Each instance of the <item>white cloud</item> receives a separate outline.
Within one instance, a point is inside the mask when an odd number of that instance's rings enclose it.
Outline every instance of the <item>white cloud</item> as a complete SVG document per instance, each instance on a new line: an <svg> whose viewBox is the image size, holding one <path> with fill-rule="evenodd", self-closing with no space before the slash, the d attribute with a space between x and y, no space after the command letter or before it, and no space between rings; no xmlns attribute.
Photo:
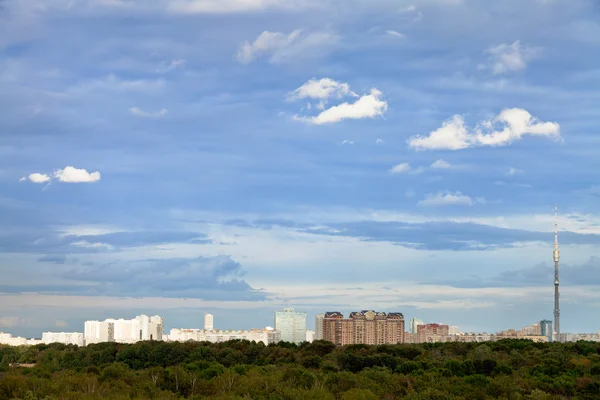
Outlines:
<svg viewBox="0 0 600 400"><path fill-rule="evenodd" d="M37 173L33 173L28 176L29 177L24 177L20 179L20 181L24 181L28 179L32 182L35 183L45 183L50 181L51 179L49 175Z"/></svg>
<svg viewBox="0 0 600 400"><path fill-rule="evenodd" d="M252 43L248 41L242 43L236 55L237 61L244 64L248 64L263 56L269 56L269 62L276 64L281 64L298 58L322 55L334 46L339 40L338 35L328 32L316 32L304 34L302 30L296 30L288 34L277 32L263 31Z"/></svg>
<svg viewBox="0 0 600 400"><path fill-rule="evenodd" d="M528 62L539 56L540 50L534 47L524 46L518 40L510 44L503 44L490 48L485 52L490 55L491 68L494 75L498 75L526 69Z"/></svg>
<svg viewBox="0 0 600 400"><path fill-rule="evenodd" d="M412 168L410 164L408 163L402 163L395 166L389 170L389 172L394 174L409 173L415 175L424 172L424 168L420 167L416 168Z"/></svg>
<svg viewBox="0 0 600 400"><path fill-rule="evenodd" d="M466 128L463 116L455 115L449 120L445 121L441 127L426 136L417 135L408 140L408 145L412 148L418 150L456 150L482 146L504 146L520 139L525 135L560 138L560 125L555 122L546 122L540 121L524 109L513 108L503 110L498 116L480 123L473 129ZM502 127L499 131L494 128L498 125Z"/></svg>
<svg viewBox="0 0 600 400"><path fill-rule="evenodd" d="M377 116L381 116L388 110L388 104L381 99L382 92L376 89L371 89L370 94L361 97L353 103L345 102L322 111L319 115L312 117L303 117L295 116L294 119L317 125L336 123L346 119L354 119L373 118Z"/></svg>
<svg viewBox="0 0 600 400"><path fill-rule="evenodd" d="M204 13L211 14L226 13L245 12L260 11L268 8L281 7L290 7L299 6L307 2L302 0L168 0L168 10L177 13Z"/></svg>
<svg viewBox="0 0 600 400"><path fill-rule="evenodd" d="M511 167L507 173L507 174L513 176L511 175L516 175L522 173L523 171L519 169L512 167Z"/></svg>
<svg viewBox="0 0 600 400"><path fill-rule="evenodd" d="M176 69L185 67L185 66L187 62L185 59L175 59L168 62L163 62L161 66L158 70L158 72L168 72L173 70Z"/></svg>
<svg viewBox="0 0 600 400"><path fill-rule="evenodd" d="M319 80L312 78L298 88L291 92L287 96L288 100L293 101L306 98L322 100L325 101L333 97L340 99L346 96L359 97L357 94L350 90L350 86L346 83L341 83L329 78L323 78Z"/></svg>
<svg viewBox="0 0 600 400"><path fill-rule="evenodd" d="M53 176L57 179L62 182L69 183L90 183L95 182L100 180L101 178L100 172L95 172L89 173L84 169L78 169L71 166L68 166L63 169L55 171Z"/></svg>
<svg viewBox="0 0 600 400"><path fill-rule="evenodd" d="M389 36L391 36L399 38L404 38L407 37L403 34L397 31L393 30L387 30L385 33Z"/></svg>
<svg viewBox="0 0 600 400"><path fill-rule="evenodd" d="M343 140L342 145L348 144L349 145L353 145L354 143L354 141L347 140Z"/></svg>
<svg viewBox="0 0 600 400"><path fill-rule="evenodd" d="M384 140L379 138L376 140L376 144L383 144L384 142Z"/></svg>
<svg viewBox="0 0 600 400"><path fill-rule="evenodd" d="M133 107L128 110L132 115L140 117L151 118L160 118L165 116L168 112L168 110L164 108L158 111L152 112L148 112L144 111L137 107Z"/></svg>
<svg viewBox="0 0 600 400"><path fill-rule="evenodd" d="M452 167L451 164L444 160L440 159L431 164L431 168L443 169L447 169Z"/></svg>
<svg viewBox="0 0 600 400"><path fill-rule="evenodd" d="M410 171L411 169L411 167L409 163L402 163L400 164L399 164L390 169L390 172L398 174L399 173L406 173Z"/></svg>
<svg viewBox="0 0 600 400"><path fill-rule="evenodd" d="M73 242L72 245L78 247L92 249L99 249L110 250L108 251L114 250L114 246L113 246L109 244L98 242L93 242L93 243L85 241L76 241L78 242Z"/></svg>
<svg viewBox="0 0 600 400"><path fill-rule="evenodd" d="M481 198L472 199L472 198L459 192L452 193L452 192L447 191L445 192L439 192L436 194L429 194L422 200L418 202L419 205L430 206L455 205L462 205L471 206L477 203L485 203L485 199Z"/></svg>

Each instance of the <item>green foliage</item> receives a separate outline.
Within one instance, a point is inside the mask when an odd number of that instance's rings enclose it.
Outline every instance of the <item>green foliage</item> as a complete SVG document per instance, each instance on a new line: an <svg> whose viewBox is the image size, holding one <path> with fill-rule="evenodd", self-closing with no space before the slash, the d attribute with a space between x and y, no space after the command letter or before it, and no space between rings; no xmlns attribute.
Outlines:
<svg viewBox="0 0 600 400"><path fill-rule="evenodd" d="M573 398L582 399L600 399L600 344L588 342L543 344L524 340L504 340L499 342L369 346L361 345L338 347L324 340L298 345L290 343L266 346L260 343L237 340L225 343L180 343L144 342L133 345L105 343L81 347L55 344L15 348L0 345L0 400L115 399L319 399L327 400L370 399L471 399L548 400ZM35 368L8 367L15 363L37 363Z"/></svg>

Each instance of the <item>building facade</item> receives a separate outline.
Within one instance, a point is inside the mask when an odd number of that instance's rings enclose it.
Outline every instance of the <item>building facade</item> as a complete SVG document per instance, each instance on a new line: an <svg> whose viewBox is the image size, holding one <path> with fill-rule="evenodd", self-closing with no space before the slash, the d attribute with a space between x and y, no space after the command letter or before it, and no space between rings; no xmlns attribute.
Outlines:
<svg viewBox="0 0 600 400"><path fill-rule="evenodd" d="M57 343L68 344L83 346L84 344L84 334L77 332L68 333L64 332L57 333L53 332L46 332L42 334L42 342L45 344Z"/></svg>
<svg viewBox="0 0 600 400"><path fill-rule="evenodd" d="M207 313L204 317L204 329L208 331L210 331L214 329L214 316L211 314Z"/></svg>
<svg viewBox="0 0 600 400"><path fill-rule="evenodd" d="M449 325L438 324L432 323L434 324L422 324L417 326L417 331L418 341L421 343L436 342L438 337L449 336Z"/></svg>
<svg viewBox="0 0 600 400"><path fill-rule="evenodd" d="M347 319L339 312L326 312L322 320L317 320L317 325L315 330L321 330L323 339L331 342L337 345L362 344L395 344L404 342L404 316L400 313L388 313L378 312L371 310L365 310L358 312L352 312Z"/></svg>
<svg viewBox="0 0 600 400"><path fill-rule="evenodd" d="M306 328L307 314L304 312L297 312L292 308L286 308L282 311L275 311L275 329L280 333L281 341L284 341L299 344L306 340L306 334L307 326Z"/></svg>
<svg viewBox="0 0 600 400"><path fill-rule="evenodd" d="M322 340L323 338L323 330L322 332L323 326L323 321L325 314L320 313L322 314L317 314L315 317L315 329L314 340Z"/></svg>
<svg viewBox="0 0 600 400"><path fill-rule="evenodd" d="M131 343L135 343L141 341L163 341L164 323L163 317L157 316L151 316L142 315L130 320L120 319L108 319L104 321L86 321L84 327L84 336L85 344L99 343L104 342Z"/></svg>
<svg viewBox="0 0 600 400"><path fill-rule="evenodd" d="M264 343L266 345L280 342L280 337L279 332L270 327L262 329L240 330L218 330L188 329L171 329L167 339L171 341L185 342L190 341L206 341L216 343L226 342L232 340L245 340Z"/></svg>

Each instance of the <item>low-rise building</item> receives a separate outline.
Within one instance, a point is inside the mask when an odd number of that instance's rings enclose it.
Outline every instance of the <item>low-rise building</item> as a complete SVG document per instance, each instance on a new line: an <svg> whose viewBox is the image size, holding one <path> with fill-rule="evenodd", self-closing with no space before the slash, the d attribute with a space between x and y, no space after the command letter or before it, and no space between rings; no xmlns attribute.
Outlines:
<svg viewBox="0 0 600 400"><path fill-rule="evenodd" d="M46 332L42 334L42 339L41 341L45 344L57 343L78 345L79 346L84 346L84 334L75 332L68 333L64 332L57 333L53 332Z"/></svg>

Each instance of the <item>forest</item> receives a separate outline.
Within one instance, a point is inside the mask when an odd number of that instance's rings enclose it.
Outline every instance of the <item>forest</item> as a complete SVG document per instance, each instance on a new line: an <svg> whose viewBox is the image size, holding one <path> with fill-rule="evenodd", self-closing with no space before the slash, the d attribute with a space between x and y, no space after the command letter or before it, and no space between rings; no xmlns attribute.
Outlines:
<svg viewBox="0 0 600 400"><path fill-rule="evenodd" d="M368 346L356 345L338 347L324 340L298 345L287 343L266 346L261 343L234 341L216 344L205 342L172 343L160 342L142 342L135 344L102 343L83 347L57 344L26 347L0 347L0 400L109 399L319 399L327 400L424 399L438 400L453 399L534 399L600 399L600 343L588 342L564 343L536 343L526 340L503 340L498 342Z"/></svg>

